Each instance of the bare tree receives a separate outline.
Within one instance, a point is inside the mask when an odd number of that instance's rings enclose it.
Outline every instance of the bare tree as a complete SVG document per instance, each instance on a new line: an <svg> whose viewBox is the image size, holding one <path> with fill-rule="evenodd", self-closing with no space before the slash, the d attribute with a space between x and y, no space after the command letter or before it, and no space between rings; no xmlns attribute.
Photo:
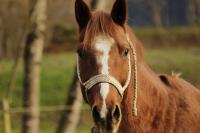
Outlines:
<svg viewBox="0 0 200 133"><path fill-rule="evenodd" d="M58 127L56 132L59 133L74 133L78 124L80 116L80 113L82 105L82 98L80 86L75 72L74 76L73 81L70 87L67 95L66 106L70 107L72 107L68 110L63 111L62 116L61 114L61 119L60 119Z"/></svg>
<svg viewBox="0 0 200 133"><path fill-rule="evenodd" d="M99 10L110 11L110 10L113 5L115 1L116 0L84 0L92 10L96 10L94 9Z"/></svg>
<svg viewBox="0 0 200 133"><path fill-rule="evenodd" d="M91 7L92 9L105 10L106 8L106 6L107 0L91 0Z"/></svg>
<svg viewBox="0 0 200 133"><path fill-rule="evenodd" d="M24 55L24 85L24 96L23 94L24 107L27 111L23 116L23 133L38 133L39 131L39 104L40 72L40 68L42 57L42 53L44 44L46 27L46 7L47 1L45 0L30 0L29 22L29 31L28 31L26 43Z"/></svg>
<svg viewBox="0 0 200 133"><path fill-rule="evenodd" d="M147 3L151 10L153 19L152 18L153 22L153 25L158 28L162 27L162 19L161 15L162 17L161 12L162 8L163 0L147 0Z"/></svg>
<svg viewBox="0 0 200 133"><path fill-rule="evenodd" d="M192 0L194 1L195 11L196 23L200 25L200 0Z"/></svg>
<svg viewBox="0 0 200 133"><path fill-rule="evenodd" d="M1 56L12 57L16 56L17 52L17 49L20 44L19 45L21 38L25 35L23 35L25 27L24 27L26 19L27 19L27 2L24 0L19 0L15 1L11 0L2 0L4 1L0 1L0 39Z"/></svg>

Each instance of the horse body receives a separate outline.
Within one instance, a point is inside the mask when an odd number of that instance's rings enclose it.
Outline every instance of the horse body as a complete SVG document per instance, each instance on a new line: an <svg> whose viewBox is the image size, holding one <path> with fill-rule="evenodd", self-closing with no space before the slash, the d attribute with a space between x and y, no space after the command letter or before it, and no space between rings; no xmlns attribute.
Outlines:
<svg viewBox="0 0 200 133"><path fill-rule="evenodd" d="M178 77L169 75L158 75L153 72L146 63L142 61L137 65L139 65L138 72L139 76L138 104L137 103L138 111L138 116L136 117L132 116L132 108L129 106L132 106L133 86L130 85L125 94L125 98L122 103L122 119L121 124L119 129L119 133L126 133L124 132L131 133L198 133L200 126L200 92L194 86L182 79ZM131 80L131 85L133 82Z"/></svg>
<svg viewBox="0 0 200 133"><path fill-rule="evenodd" d="M119 129L119 133L198 133L200 126L200 94L199 90L189 83L175 75L174 76L170 75L158 75L154 72L151 69L143 60L140 60L138 69L139 82L138 89L139 87L138 94L138 105L137 103L138 111L138 116L134 117L132 114L132 105L134 93L133 90L133 77L130 84L130 85L125 92L124 99L122 102L122 120ZM143 51L141 45L140 41L138 41L130 29L128 34L135 40L131 40L137 44L135 45L140 45L138 51Z"/></svg>
<svg viewBox="0 0 200 133"><path fill-rule="evenodd" d="M81 84L81 88L84 99L89 104L91 108L96 130L92 130L92 133L100 132L105 133L198 133L200 126L200 91L187 82L175 75L157 75L145 62L143 58L143 47L140 41L136 37L133 32L126 23L127 15L126 0L116 0L112 10L111 14L98 11L91 12L86 4L81 0L76 0L75 9L76 19L79 25L80 31L80 44L77 51L78 56L77 61L77 70L79 79ZM133 115L133 110L136 104L137 110L137 116ZM124 91L122 86L126 86L128 82L128 86ZM131 72L131 77L127 78L128 76ZM136 100L132 98L137 98L137 102L132 100ZM132 66L130 71L129 63ZM134 90L138 87L138 91ZM136 73L137 75L137 83L136 80Z"/></svg>

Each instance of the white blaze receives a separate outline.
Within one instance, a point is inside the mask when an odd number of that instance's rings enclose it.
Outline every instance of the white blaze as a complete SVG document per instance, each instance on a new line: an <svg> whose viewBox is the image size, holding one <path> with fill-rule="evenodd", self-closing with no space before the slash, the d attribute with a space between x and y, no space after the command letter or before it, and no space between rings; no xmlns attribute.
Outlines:
<svg viewBox="0 0 200 133"><path fill-rule="evenodd" d="M102 66L100 70L101 74L109 74L109 53L114 40L111 38L104 36L98 36L96 40L95 46L96 50L100 52L101 53L100 56L97 57L97 60L98 64ZM100 112L101 117L104 118L106 117L107 111L106 102L106 98L109 92L109 84L107 83L101 83L100 86L100 93L102 97L103 101L102 108Z"/></svg>

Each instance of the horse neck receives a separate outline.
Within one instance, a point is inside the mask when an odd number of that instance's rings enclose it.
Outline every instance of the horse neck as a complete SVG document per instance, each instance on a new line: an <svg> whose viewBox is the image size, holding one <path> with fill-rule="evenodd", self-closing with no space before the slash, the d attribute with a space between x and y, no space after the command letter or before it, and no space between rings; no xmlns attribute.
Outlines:
<svg viewBox="0 0 200 133"><path fill-rule="evenodd" d="M167 96L167 92L165 86L162 82L157 74L151 70L147 64L143 63L141 63L140 65L139 63L138 77L139 75L138 88L138 114L140 111L139 112L140 107L142 110L145 105L148 106L149 109L151 109L155 110L155 107L165 105L160 103L166 101ZM133 96L133 93L132 94Z"/></svg>
<svg viewBox="0 0 200 133"><path fill-rule="evenodd" d="M123 102L122 103L122 109L123 117L122 126L128 127L128 125L133 129L131 130L130 128L130 132L139 127L140 124L145 125L145 121L148 122L147 118L148 119L153 119L149 117L154 117L155 114L159 112L160 113L165 110L167 94L163 84L162 83L158 77L144 62L138 64L138 91L137 106L137 110L138 116L136 117L132 115L133 100L134 92L133 84L134 82L134 78L132 77L130 84L125 93Z"/></svg>

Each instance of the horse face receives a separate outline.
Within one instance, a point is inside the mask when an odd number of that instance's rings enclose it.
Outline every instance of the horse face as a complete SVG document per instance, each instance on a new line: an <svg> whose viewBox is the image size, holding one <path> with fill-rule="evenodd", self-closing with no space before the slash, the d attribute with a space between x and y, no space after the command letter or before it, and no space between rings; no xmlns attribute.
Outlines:
<svg viewBox="0 0 200 133"><path fill-rule="evenodd" d="M112 10L111 15L100 12L95 12L91 13L87 5L81 0L77 0L75 5L76 19L79 25L80 31L80 43L78 47L77 53L78 57L78 66L80 73L80 79L84 82L96 75L102 74L106 75L110 75L116 79L123 86L127 80L128 70L128 61L127 57L129 52L129 47L124 29L124 24L126 20L126 5L125 1L121 0L117 0L114 5ZM88 91L86 91L84 86L81 86L83 96L85 100L90 106L92 110L92 115L96 126L101 132L105 133L110 132L117 132L122 117L121 108L122 97L114 86L108 83L100 83L95 85Z"/></svg>
<svg viewBox="0 0 200 133"><path fill-rule="evenodd" d="M128 62L127 55L129 50L128 44L124 46L120 45L122 43L116 42L115 38L110 37L102 35L98 35L94 40L90 46L92 47L85 46L88 48L82 48L86 44L81 43L77 51L78 57L79 66L81 79L85 81L94 76L100 74L110 75L119 81L123 86L127 80L128 70ZM84 86L82 86L82 92L85 99L88 102L92 109L92 113L94 120L97 125L103 129L115 129L114 126L118 127L121 119L121 103L123 99L117 90L113 85L106 83L100 83L93 86L87 93Z"/></svg>

